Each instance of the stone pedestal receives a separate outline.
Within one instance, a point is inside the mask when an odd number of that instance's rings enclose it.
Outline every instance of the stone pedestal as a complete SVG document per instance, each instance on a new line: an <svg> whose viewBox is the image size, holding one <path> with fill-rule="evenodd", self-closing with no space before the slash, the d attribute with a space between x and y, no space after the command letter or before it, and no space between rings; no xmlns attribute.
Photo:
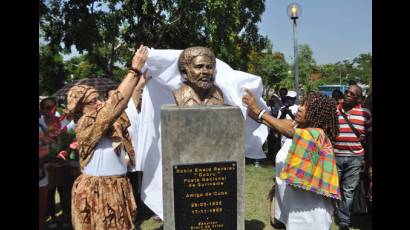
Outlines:
<svg viewBox="0 0 410 230"><path fill-rule="evenodd" d="M163 174L164 229L230 229L244 229L244 184L245 176L244 168L245 164L244 157L244 119L239 108L230 106L208 106L178 107L174 105L163 105L161 112L162 162Z"/></svg>

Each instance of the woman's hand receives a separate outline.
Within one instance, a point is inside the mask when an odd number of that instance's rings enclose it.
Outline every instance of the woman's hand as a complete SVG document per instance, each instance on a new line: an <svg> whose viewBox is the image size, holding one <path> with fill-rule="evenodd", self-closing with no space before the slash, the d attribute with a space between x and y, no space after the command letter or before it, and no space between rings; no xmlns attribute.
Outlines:
<svg viewBox="0 0 410 230"><path fill-rule="evenodd" d="M272 116L267 113L263 113L261 117L263 123L271 128L274 128L278 132L283 135L284 135L289 138L292 138L294 134L294 129L292 125L292 121L290 120L280 120ZM254 96L250 90L249 89L245 89L246 95L243 96L242 100L244 104L248 107L248 111L249 115L250 116L254 119L260 121L260 119L256 119L262 110L261 109L258 105Z"/></svg>
<svg viewBox="0 0 410 230"><path fill-rule="evenodd" d="M132 60L131 67L131 68L139 70L141 70L141 69L145 63L146 60L148 56L148 51L147 47L146 47L141 44L140 46L134 55Z"/></svg>
<svg viewBox="0 0 410 230"><path fill-rule="evenodd" d="M141 89L143 89L145 86L149 81L152 77L147 75L147 71L149 70L145 70L143 74L140 78L138 83L137 84L136 88Z"/></svg>
<svg viewBox="0 0 410 230"><path fill-rule="evenodd" d="M246 94L243 96L242 100L244 104L248 107L249 111L249 113L251 116L256 114L256 117L260 112L261 110L258 105L254 96L250 90L249 89L245 89Z"/></svg>

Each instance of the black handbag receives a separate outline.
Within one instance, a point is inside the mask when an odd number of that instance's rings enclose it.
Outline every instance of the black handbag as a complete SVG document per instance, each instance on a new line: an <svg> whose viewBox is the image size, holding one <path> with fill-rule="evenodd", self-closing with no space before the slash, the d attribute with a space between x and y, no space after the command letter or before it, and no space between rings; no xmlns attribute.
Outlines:
<svg viewBox="0 0 410 230"><path fill-rule="evenodd" d="M359 184L354 194L352 205L352 213L361 214L366 214L368 211L368 199L366 189L366 176L364 172L362 172L361 171L360 176Z"/></svg>

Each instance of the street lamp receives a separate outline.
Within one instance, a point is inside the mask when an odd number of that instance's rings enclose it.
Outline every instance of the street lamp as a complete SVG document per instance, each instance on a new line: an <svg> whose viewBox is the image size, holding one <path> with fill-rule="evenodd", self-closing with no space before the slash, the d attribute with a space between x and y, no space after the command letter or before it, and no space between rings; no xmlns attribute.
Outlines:
<svg viewBox="0 0 410 230"><path fill-rule="evenodd" d="M342 86L342 80L341 65L343 63L339 62L337 63L341 63L339 65L339 73L340 85L339 83L340 87L339 85L340 89ZM347 58L342 61L344 63L349 61L349 58ZM345 78L348 78L346 77L350 74L347 74Z"/></svg>
<svg viewBox="0 0 410 230"><path fill-rule="evenodd" d="M302 12L301 6L296 3L292 3L288 5L287 12L288 16L293 20L293 28L294 48L294 71L295 83L295 87L297 95L297 101L298 101L300 94L299 86L298 73L298 61L297 63L298 57L298 51L296 35L296 29L297 25L296 21L300 16Z"/></svg>

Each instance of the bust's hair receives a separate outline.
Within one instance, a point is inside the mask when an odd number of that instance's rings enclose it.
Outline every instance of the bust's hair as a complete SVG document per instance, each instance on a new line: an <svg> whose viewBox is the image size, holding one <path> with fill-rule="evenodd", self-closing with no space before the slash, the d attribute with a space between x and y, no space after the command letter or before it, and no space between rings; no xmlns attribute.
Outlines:
<svg viewBox="0 0 410 230"><path fill-rule="evenodd" d="M200 56L208 56L212 61L215 66L216 62L216 58L215 55L212 50L206 47L196 46L195 47L191 47L187 48L180 54L178 62L179 71L182 73L186 73L186 66L190 64L195 57Z"/></svg>

